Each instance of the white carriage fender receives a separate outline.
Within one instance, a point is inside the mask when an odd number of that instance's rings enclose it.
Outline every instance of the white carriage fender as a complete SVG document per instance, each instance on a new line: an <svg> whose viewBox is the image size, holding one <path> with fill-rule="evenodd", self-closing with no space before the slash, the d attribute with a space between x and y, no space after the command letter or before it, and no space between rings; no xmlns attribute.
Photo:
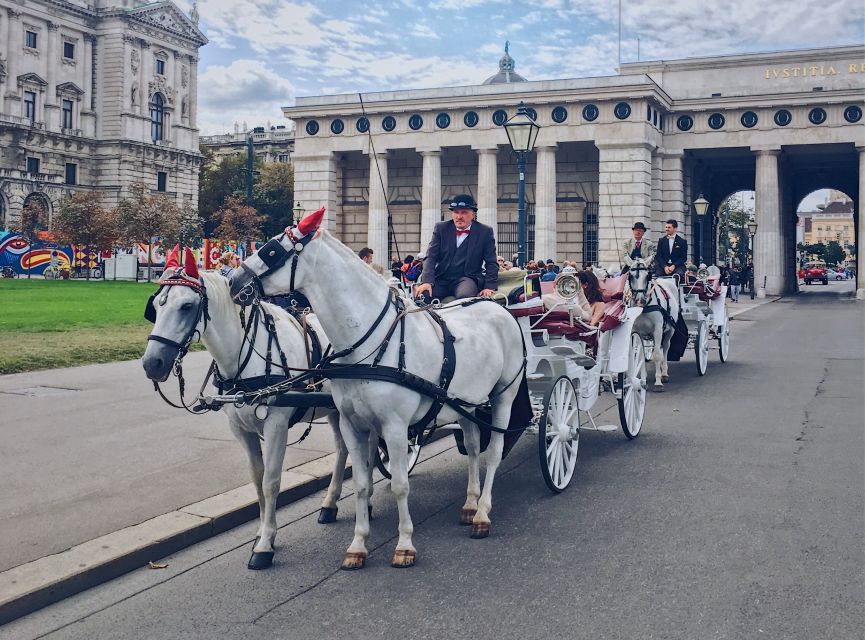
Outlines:
<svg viewBox="0 0 865 640"><path fill-rule="evenodd" d="M620 325L611 331L611 337L609 367L608 369L610 373L615 373L626 372L628 368L631 335L634 321L642 312L642 307L630 307L626 309L625 317Z"/></svg>
<svg viewBox="0 0 865 640"><path fill-rule="evenodd" d="M726 300L727 286L721 286L721 291L720 296L710 301L710 310L712 314L712 322L715 326L720 327L725 326L727 322L725 300Z"/></svg>

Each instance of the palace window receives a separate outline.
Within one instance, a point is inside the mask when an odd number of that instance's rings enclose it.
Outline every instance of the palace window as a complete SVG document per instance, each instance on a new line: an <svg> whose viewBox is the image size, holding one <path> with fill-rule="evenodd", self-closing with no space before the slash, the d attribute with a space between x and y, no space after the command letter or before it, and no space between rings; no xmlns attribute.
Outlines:
<svg viewBox="0 0 865 640"><path fill-rule="evenodd" d="M162 192L167 192L167 172L159 171L157 174L157 191Z"/></svg>
<svg viewBox="0 0 865 640"><path fill-rule="evenodd" d="M32 124L36 118L36 93L31 91L24 91L24 117L30 120Z"/></svg>
<svg viewBox="0 0 865 640"><path fill-rule="evenodd" d="M65 183L68 185L77 185L77 164L73 163L65 163Z"/></svg>
<svg viewBox="0 0 865 640"><path fill-rule="evenodd" d="M159 93L155 93L151 102L151 137L153 141L164 140L164 119L165 115L164 108L164 97Z"/></svg>
<svg viewBox="0 0 865 640"><path fill-rule="evenodd" d="M289 158L288 154L280 154L278 157L278 162L282 163L286 163L289 162Z"/></svg>
<svg viewBox="0 0 865 640"><path fill-rule="evenodd" d="M33 174L38 174L40 167L40 159L32 157L28 157L26 161L27 163L27 172Z"/></svg>
<svg viewBox="0 0 865 640"><path fill-rule="evenodd" d="M74 125L73 124L73 101L64 99L62 102L62 128L67 129L72 129Z"/></svg>
<svg viewBox="0 0 865 640"><path fill-rule="evenodd" d="M25 46L29 48L36 49L37 47L37 33L33 31L25 31Z"/></svg>
<svg viewBox="0 0 865 640"><path fill-rule="evenodd" d="M63 42L63 56L65 59L72 60L75 58L75 44L71 42Z"/></svg>
<svg viewBox="0 0 865 640"><path fill-rule="evenodd" d="M155 65L156 65L155 71L157 75L165 75L165 61L160 59L156 59Z"/></svg>

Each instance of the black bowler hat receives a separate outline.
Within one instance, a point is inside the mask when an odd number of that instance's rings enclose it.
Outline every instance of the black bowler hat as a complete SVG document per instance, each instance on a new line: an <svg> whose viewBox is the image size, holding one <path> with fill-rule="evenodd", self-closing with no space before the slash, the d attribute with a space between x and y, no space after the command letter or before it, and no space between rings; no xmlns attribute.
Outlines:
<svg viewBox="0 0 865 640"><path fill-rule="evenodd" d="M461 194L452 199L449 205L449 209L452 211L455 209L471 209L476 212L479 210L476 203L472 196L467 194Z"/></svg>
<svg viewBox="0 0 865 640"><path fill-rule="evenodd" d="M645 231L646 231L646 228L643 222L637 222L633 225L632 230L636 230L639 229Z"/></svg>

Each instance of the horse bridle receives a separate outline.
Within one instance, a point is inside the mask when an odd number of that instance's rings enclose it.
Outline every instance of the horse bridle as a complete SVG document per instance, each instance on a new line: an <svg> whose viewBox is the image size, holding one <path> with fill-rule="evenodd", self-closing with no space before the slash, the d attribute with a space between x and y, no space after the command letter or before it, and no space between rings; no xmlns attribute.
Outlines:
<svg viewBox="0 0 865 640"><path fill-rule="evenodd" d="M645 288L635 288L630 286L630 275L629 278L629 283L630 290L632 294L645 294L646 300L648 300L649 293L648 292L650 288L649 283L651 280L651 278L647 279L647 283ZM650 271L649 266L640 264L638 265L629 267L629 274L633 272Z"/></svg>
<svg viewBox="0 0 865 640"><path fill-rule="evenodd" d="M148 341L156 341L179 350L175 360L177 364L186 354L198 329L199 324L203 319L205 331L209 319L207 294L203 280L196 280L187 276L179 268L171 271L159 281L160 288L148 299L143 317L154 324L156 320L156 311L153 305L155 301L162 307L167 301L170 286L184 286L192 289L199 295L199 302L197 312L191 326L182 341L177 341L152 333L147 337Z"/></svg>
<svg viewBox="0 0 865 640"><path fill-rule="evenodd" d="M304 248L315 236L315 232L310 232L299 238L295 236L292 229L287 229L283 234L270 240L255 253L268 269L257 275L249 266L241 261L240 267L250 278L250 283L245 286L235 297L242 305L261 297L263 293L262 281L276 271L285 265L288 260L292 259L289 289L288 293L295 291L295 278L298 260L300 254ZM286 249L281 240L287 236L292 243L292 249Z"/></svg>

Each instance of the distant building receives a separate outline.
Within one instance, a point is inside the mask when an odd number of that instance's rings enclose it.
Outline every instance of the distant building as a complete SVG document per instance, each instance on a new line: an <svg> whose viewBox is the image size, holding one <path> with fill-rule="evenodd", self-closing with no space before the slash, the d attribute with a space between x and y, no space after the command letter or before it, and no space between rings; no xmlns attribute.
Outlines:
<svg viewBox="0 0 865 640"><path fill-rule="evenodd" d="M131 184L140 182L181 201L197 202L199 164L197 116L197 75L198 49L208 42L197 26L198 16L195 2L188 18L169 0L140 5L130 0L0 0L0 229L17 219L26 203L36 201L45 209L49 222L60 199L80 189L101 191L110 207L126 195Z"/></svg>
<svg viewBox="0 0 865 640"><path fill-rule="evenodd" d="M273 126L269 128L261 127L254 127L251 132L241 131L236 124L234 133L206 136L201 136L199 144L202 151L206 149L212 152L217 163L226 157L238 154L247 154L247 140L251 136L253 140L253 152L255 157L266 163L278 162L289 163L294 149L294 128L286 125Z"/></svg>
<svg viewBox="0 0 865 640"><path fill-rule="evenodd" d="M806 244L828 243L832 241L838 242L844 249L847 256L847 262L853 262L851 250L855 248L856 242L854 219L854 203L845 193L832 189L826 205L818 205L816 212L800 212L800 226L802 230L802 242Z"/></svg>

